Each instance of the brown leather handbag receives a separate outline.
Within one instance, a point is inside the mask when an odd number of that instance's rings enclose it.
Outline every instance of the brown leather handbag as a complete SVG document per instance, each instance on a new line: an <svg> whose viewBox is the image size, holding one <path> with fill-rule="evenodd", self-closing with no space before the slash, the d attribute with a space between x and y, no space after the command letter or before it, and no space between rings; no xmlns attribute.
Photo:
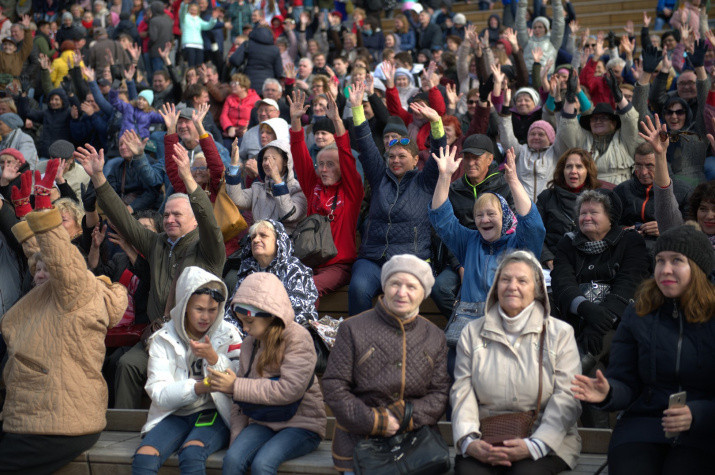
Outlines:
<svg viewBox="0 0 715 475"><path fill-rule="evenodd" d="M532 428L539 415L542 395L543 361L544 343L546 328L546 323L544 323L540 336L539 351L539 380L537 401L535 410L513 413L508 413L484 418L480 420L480 424L481 440L495 446L502 446L505 440L528 438L531 434Z"/></svg>
<svg viewBox="0 0 715 475"><path fill-rule="evenodd" d="M242 231L248 228L248 224L241 214L238 208L226 192L225 178L222 178L213 207L214 214L218 225L221 230L225 243L237 236Z"/></svg>

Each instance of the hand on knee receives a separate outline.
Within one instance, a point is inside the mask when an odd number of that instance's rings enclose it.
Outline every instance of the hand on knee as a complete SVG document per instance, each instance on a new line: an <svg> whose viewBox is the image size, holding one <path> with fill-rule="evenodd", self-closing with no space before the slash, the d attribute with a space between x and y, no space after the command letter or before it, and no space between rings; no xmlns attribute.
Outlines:
<svg viewBox="0 0 715 475"><path fill-rule="evenodd" d="M159 451L155 448L151 446L142 446L137 450L136 454L141 455L145 455L158 456L160 455Z"/></svg>

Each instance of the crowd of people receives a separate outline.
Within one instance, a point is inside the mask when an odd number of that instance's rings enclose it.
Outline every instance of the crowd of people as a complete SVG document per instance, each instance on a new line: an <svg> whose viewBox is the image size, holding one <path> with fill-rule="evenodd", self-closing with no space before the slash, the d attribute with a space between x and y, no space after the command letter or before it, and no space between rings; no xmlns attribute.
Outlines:
<svg viewBox="0 0 715 475"><path fill-rule="evenodd" d="M493 10L486 24L473 24L448 1L206 0L0 1L0 356L3 375L0 385L0 473L52 473L95 444L105 426L105 409L151 407L133 461L133 473L155 473L175 451L182 473L203 473L207 456L226 447L223 473L275 473L282 462L314 451L326 434L326 405L336 418L332 455L335 469L350 475L357 468L356 445L367 437L384 438L451 420L456 451L455 474L556 473L575 468L581 448L577 425L613 429L608 457L609 473L707 473L715 431L715 303L715 32L709 29L708 2L661 0L625 26L597 32L578 24L578 1L479 0L472 10ZM324 369L319 362L317 323L322 299L347 286L348 305ZM488 418L527 411L535 415L529 433L494 440ZM418 314L424 300L431 297L447 323L443 330ZM221 223L240 214L241 230L229 231ZM622 411L613 428L609 414Z"/></svg>

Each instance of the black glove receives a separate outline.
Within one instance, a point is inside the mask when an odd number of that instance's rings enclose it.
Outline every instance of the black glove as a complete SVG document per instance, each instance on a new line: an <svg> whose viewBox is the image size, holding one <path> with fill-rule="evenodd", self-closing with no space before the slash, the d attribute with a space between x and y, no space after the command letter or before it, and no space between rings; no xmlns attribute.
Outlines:
<svg viewBox="0 0 715 475"><path fill-rule="evenodd" d="M97 198L96 191L92 182L90 181L88 185L81 184L81 198L85 212L94 212L96 209L96 204Z"/></svg>
<svg viewBox="0 0 715 475"><path fill-rule="evenodd" d="M693 67L694 68L700 67L704 66L704 58L706 51L707 53L708 46L703 39L699 39L694 46L694 51L688 56Z"/></svg>
<svg viewBox="0 0 715 475"><path fill-rule="evenodd" d="M589 326L587 326L582 332L579 338L579 344L584 352L596 356L600 354L603 348L603 335L596 330Z"/></svg>
<svg viewBox="0 0 715 475"><path fill-rule="evenodd" d="M578 78L574 69L569 69L569 76L566 84L565 101L568 103L576 103L576 96L578 88Z"/></svg>
<svg viewBox="0 0 715 475"><path fill-rule="evenodd" d="M651 74L655 72L662 58L662 51L656 47L650 44L647 44L642 53L643 57L643 71Z"/></svg>
<svg viewBox="0 0 715 475"><path fill-rule="evenodd" d="M487 80L482 82L479 87L479 98L481 102L488 102L489 96L493 89L494 85L494 77L492 73L487 79Z"/></svg>
<svg viewBox="0 0 715 475"><path fill-rule="evenodd" d="M606 40L608 44L609 49L615 48L620 46L620 38L616 37L616 36L613 31L609 31L608 36L607 34Z"/></svg>
<svg viewBox="0 0 715 475"><path fill-rule="evenodd" d="M612 329L614 321L613 317L607 309L597 304L587 301L585 301L578 305L577 311L578 315L582 317L586 321L587 325L597 331L602 335Z"/></svg>
<svg viewBox="0 0 715 475"><path fill-rule="evenodd" d="M609 69L605 77L607 83L610 89L617 106L623 98L623 94L619 87L619 83L613 71Z"/></svg>

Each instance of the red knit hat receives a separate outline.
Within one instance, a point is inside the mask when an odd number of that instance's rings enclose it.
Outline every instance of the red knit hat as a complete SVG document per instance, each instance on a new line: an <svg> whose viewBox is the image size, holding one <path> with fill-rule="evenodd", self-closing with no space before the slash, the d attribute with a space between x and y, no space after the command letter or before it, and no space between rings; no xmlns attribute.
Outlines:
<svg viewBox="0 0 715 475"><path fill-rule="evenodd" d="M513 48L511 44L508 40L504 38L500 38L497 42L502 44L503 45L505 49L505 53L509 56L513 53Z"/></svg>
<svg viewBox="0 0 715 475"><path fill-rule="evenodd" d="M0 156L3 155L7 155L11 156L17 160L22 164L26 164L26 160L23 154L18 150L14 148L7 148L0 151Z"/></svg>

